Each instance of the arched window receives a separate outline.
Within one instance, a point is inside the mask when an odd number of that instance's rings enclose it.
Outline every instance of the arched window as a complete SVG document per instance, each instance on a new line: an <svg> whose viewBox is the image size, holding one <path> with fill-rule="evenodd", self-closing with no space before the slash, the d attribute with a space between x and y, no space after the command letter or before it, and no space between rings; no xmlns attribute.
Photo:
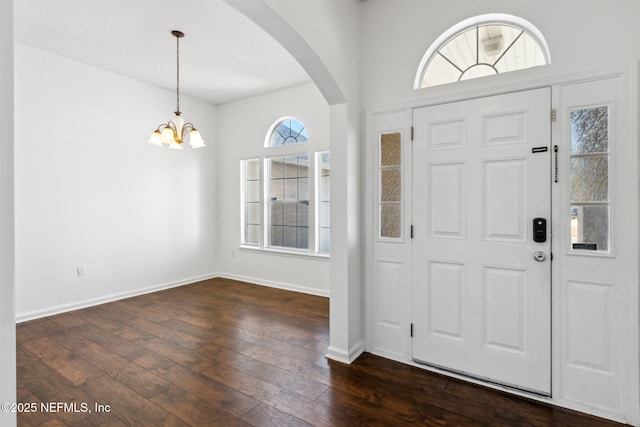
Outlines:
<svg viewBox="0 0 640 427"><path fill-rule="evenodd" d="M468 19L452 27L444 33L429 47L420 64L413 87L417 89L533 67L550 63L550 54L546 43L540 31L529 22L515 16L500 14L489 14Z"/></svg>
<svg viewBox="0 0 640 427"><path fill-rule="evenodd" d="M275 122L269 130L265 143L265 147L275 147L279 146L303 143L308 141L308 135L304 125L301 121L293 117L285 117Z"/></svg>
<svg viewBox="0 0 640 427"><path fill-rule="evenodd" d="M325 150L318 139L310 140L304 124L295 117L288 116L278 119L269 127L264 140L264 149L261 155L240 160L241 182L241 246L258 250L275 250L279 252L328 257L330 252L330 152Z"/></svg>

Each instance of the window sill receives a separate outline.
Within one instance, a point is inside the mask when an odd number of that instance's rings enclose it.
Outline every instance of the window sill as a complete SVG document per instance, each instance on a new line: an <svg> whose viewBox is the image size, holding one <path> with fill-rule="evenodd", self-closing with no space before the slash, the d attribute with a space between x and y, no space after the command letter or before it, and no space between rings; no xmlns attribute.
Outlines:
<svg viewBox="0 0 640 427"><path fill-rule="evenodd" d="M247 246L240 246L239 249L240 251L266 254L280 256L299 258L320 260L321 261L326 261L330 260L330 254L322 254L310 253L295 251L280 250L276 249L268 248L263 248Z"/></svg>

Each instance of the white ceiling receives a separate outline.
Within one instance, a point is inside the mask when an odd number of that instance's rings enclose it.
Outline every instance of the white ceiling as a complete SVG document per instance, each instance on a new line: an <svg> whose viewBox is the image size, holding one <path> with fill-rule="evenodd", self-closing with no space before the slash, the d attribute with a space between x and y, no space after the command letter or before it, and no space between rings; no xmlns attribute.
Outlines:
<svg viewBox="0 0 640 427"><path fill-rule="evenodd" d="M292 56L260 28L221 0L15 0L14 40L126 76L172 90L176 82L175 56L176 41L169 31L176 29L186 33L180 42L180 89L182 93L217 104L310 81L309 77Z"/></svg>

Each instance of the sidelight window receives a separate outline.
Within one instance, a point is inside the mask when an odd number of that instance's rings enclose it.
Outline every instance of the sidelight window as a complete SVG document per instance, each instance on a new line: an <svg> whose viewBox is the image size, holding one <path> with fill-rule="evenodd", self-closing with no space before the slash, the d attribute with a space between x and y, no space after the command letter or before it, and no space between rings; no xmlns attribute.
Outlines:
<svg viewBox="0 0 640 427"><path fill-rule="evenodd" d="M578 109L570 112L571 151L570 162L571 228L571 243L574 250L609 251L609 225L610 212L609 163L610 159L609 110L608 106L598 106L593 108Z"/></svg>
<svg viewBox="0 0 640 427"><path fill-rule="evenodd" d="M379 156L380 160L379 167L379 237L395 239L402 237L402 166L401 133L399 132L381 134L379 142Z"/></svg>

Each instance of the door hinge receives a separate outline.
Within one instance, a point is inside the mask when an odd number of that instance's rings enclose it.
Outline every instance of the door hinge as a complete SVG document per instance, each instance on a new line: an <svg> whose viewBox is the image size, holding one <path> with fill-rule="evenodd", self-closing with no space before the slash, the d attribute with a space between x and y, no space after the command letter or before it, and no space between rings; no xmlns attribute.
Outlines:
<svg viewBox="0 0 640 427"><path fill-rule="evenodd" d="M411 323L410 326L410 337L413 337L413 323Z"/></svg>
<svg viewBox="0 0 640 427"><path fill-rule="evenodd" d="M555 122L557 119L557 114L556 109L551 109L550 116L551 122Z"/></svg>
<svg viewBox="0 0 640 427"><path fill-rule="evenodd" d="M414 237L414 227L412 224L410 227L410 238L413 239Z"/></svg>
<svg viewBox="0 0 640 427"><path fill-rule="evenodd" d="M415 140L414 139L414 128L412 125L410 134L411 136L411 141Z"/></svg>

